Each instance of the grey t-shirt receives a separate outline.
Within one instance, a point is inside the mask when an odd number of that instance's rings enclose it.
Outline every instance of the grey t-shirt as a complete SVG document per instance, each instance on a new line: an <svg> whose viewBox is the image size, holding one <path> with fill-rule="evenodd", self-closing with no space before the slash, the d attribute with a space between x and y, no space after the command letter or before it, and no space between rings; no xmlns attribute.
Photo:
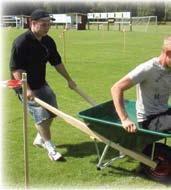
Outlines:
<svg viewBox="0 0 171 190"><path fill-rule="evenodd" d="M137 118L139 122L143 121L147 119L147 116L160 113L166 111L168 108L168 104L169 96L171 92L171 70L167 69L160 64L159 62L159 58L156 57L144 63L139 65L135 69L128 73L128 77L132 80L135 85L136 83L137 97L136 106L137 114Z"/></svg>

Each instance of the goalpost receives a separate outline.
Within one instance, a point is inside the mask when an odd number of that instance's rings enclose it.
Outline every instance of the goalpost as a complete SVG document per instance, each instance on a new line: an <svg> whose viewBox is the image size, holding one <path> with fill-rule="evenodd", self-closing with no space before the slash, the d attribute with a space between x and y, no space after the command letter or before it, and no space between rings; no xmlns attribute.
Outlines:
<svg viewBox="0 0 171 190"><path fill-rule="evenodd" d="M141 17L132 17L132 26L134 31L138 31L147 32L150 28L152 29L156 29L157 23L157 16L143 16Z"/></svg>

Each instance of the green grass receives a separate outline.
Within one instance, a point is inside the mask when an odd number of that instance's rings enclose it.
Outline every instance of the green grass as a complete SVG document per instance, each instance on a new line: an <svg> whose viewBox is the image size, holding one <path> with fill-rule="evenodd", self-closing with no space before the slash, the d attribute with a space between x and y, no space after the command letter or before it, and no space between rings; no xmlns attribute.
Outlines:
<svg viewBox="0 0 171 190"><path fill-rule="evenodd" d="M77 31L69 30L65 32L65 40L66 38L65 51L66 61L65 65L71 75L81 89L82 89L99 103L101 103L111 99L110 90L112 84L137 65L154 56L158 56L160 52L163 37L169 34L171 27L167 26L158 27L157 32L152 31L146 32L129 32L125 33L125 49L124 46L124 33L116 31ZM101 171L96 170L97 157L95 153L95 149L94 144L90 138L78 130L68 124L59 118L53 122L52 131L53 141L58 145L58 149L66 158L68 162L62 163L54 163L50 161L44 149L37 149L32 146L32 142L36 134L33 121L29 116L29 155L30 187L53 187L57 188L68 187L87 187L92 188L96 187L127 188L133 188L158 189L166 188L166 186L150 180L141 175L137 175L134 171L140 163L127 157L122 160L115 162L112 166ZM23 156L22 117L22 107L13 91L4 89L3 94L4 100L3 105L4 109L3 134L3 151L3 172L4 184L14 188L23 187L24 183ZM51 66L47 66L47 78L49 83L57 95L58 103L61 110L77 118L77 113L80 111L90 107L81 97L67 87L65 80L60 76L56 72ZM23 30L15 29L3 29L2 33L4 37L3 46L3 79L9 79L9 74L8 67L12 42ZM55 40L60 53L64 58L64 52L63 39L59 37L63 30L51 29L49 33ZM134 88L126 92L125 98L135 99L135 90ZM110 155L117 153L113 150L111 150ZM101 148L105 145L100 144ZM169 143L171 146L171 139Z"/></svg>

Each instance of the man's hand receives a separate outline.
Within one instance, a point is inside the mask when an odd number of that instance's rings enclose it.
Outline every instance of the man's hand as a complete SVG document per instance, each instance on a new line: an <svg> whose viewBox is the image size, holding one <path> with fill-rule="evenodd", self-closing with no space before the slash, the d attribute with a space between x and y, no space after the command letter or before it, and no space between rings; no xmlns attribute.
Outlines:
<svg viewBox="0 0 171 190"><path fill-rule="evenodd" d="M121 122L124 129L130 133L135 133L137 130L135 123L133 122L128 118L125 119L121 121Z"/></svg>
<svg viewBox="0 0 171 190"><path fill-rule="evenodd" d="M77 85L76 84L73 80L69 80L68 83L69 88L73 89L76 88Z"/></svg>
<svg viewBox="0 0 171 190"><path fill-rule="evenodd" d="M33 100L34 98L34 94L32 90L28 89L27 90L27 96L28 100Z"/></svg>

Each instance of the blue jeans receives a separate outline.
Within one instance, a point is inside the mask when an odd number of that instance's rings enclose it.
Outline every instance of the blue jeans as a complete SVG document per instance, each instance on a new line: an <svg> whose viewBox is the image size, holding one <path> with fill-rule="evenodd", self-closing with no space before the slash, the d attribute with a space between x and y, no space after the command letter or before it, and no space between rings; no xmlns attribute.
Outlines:
<svg viewBox="0 0 171 190"><path fill-rule="evenodd" d="M169 108L166 112L158 113L160 114L152 115L147 117L147 120L143 121L144 122L139 122L140 127L142 127L142 128L151 130L155 131L164 132L169 132L170 134L171 130L171 109Z"/></svg>
<svg viewBox="0 0 171 190"><path fill-rule="evenodd" d="M33 117L34 120L36 124L39 124L44 121L51 118L56 117L56 115L55 115L49 111L44 108L40 106L34 101L27 100L27 106L29 111ZM36 97L49 104L52 106L57 108L58 107L57 105L56 96L52 90L48 85L45 85L40 88L41 89L33 90L33 92L35 96ZM23 99L22 94L18 94L21 101L23 101Z"/></svg>

